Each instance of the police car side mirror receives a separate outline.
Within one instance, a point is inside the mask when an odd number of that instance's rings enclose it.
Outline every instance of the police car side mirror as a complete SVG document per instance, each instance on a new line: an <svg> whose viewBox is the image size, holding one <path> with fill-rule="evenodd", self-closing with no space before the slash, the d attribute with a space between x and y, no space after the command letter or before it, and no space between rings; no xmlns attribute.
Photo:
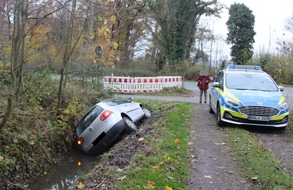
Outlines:
<svg viewBox="0 0 293 190"><path fill-rule="evenodd" d="M284 89L284 87L283 86L279 86L277 87L281 90L279 91L283 91Z"/></svg>
<svg viewBox="0 0 293 190"><path fill-rule="evenodd" d="M212 85L214 87L220 87L220 86L219 82L213 82Z"/></svg>

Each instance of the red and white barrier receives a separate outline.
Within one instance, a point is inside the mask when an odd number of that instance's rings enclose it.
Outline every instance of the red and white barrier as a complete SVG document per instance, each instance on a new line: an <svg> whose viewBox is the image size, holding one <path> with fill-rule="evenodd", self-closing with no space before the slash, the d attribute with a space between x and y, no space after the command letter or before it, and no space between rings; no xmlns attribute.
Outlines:
<svg viewBox="0 0 293 190"><path fill-rule="evenodd" d="M104 89L107 90L111 90L123 93L130 93L149 92L153 92L160 91L164 88L169 87L182 87L182 77L180 76L170 76L148 77L125 77L109 76L105 76L103 80L104 82Z"/></svg>

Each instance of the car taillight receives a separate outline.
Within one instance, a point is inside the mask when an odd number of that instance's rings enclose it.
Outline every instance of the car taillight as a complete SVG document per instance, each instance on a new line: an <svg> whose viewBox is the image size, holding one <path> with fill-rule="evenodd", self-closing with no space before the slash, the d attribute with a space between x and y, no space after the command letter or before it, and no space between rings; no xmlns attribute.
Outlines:
<svg viewBox="0 0 293 190"><path fill-rule="evenodd" d="M100 119L102 121L106 120L113 112L109 110L106 110L101 114Z"/></svg>
<svg viewBox="0 0 293 190"><path fill-rule="evenodd" d="M81 137L78 137L77 139L77 143L78 145L82 145L84 141L85 140Z"/></svg>

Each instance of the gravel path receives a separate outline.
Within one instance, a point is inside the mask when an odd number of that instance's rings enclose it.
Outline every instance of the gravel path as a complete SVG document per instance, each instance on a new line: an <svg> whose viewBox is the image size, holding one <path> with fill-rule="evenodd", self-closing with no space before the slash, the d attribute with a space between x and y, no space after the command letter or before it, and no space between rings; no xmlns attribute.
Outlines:
<svg viewBox="0 0 293 190"><path fill-rule="evenodd" d="M255 189L251 183L241 174L242 172L233 153L228 144L226 138L227 138L222 128L217 127L215 116L208 113L208 104L199 104L193 114L194 116L194 125L192 125L191 134L189 156L190 154L191 173L188 185L188 190L201 190L199 189L207 190L237 190L235 189L248 190Z"/></svg>

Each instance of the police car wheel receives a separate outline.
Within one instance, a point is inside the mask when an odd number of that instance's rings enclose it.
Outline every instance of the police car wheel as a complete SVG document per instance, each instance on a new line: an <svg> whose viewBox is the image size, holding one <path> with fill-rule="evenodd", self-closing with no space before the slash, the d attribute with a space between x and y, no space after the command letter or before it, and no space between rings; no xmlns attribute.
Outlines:
<svg viewBox="0 0 293 190"><path fill-rule="evenodd" d="M219 104L217 107L217 125L219 126L223 126L224 123L221 119L221 112Z"/></svg>
<svg viewBox="0 0 293 190"><path fill-rule="evenodd" d="M209 113L214 114L215 113L212 108L211 104L211 100L209 101L209 105L210 109L209 107Z"/></svg>

